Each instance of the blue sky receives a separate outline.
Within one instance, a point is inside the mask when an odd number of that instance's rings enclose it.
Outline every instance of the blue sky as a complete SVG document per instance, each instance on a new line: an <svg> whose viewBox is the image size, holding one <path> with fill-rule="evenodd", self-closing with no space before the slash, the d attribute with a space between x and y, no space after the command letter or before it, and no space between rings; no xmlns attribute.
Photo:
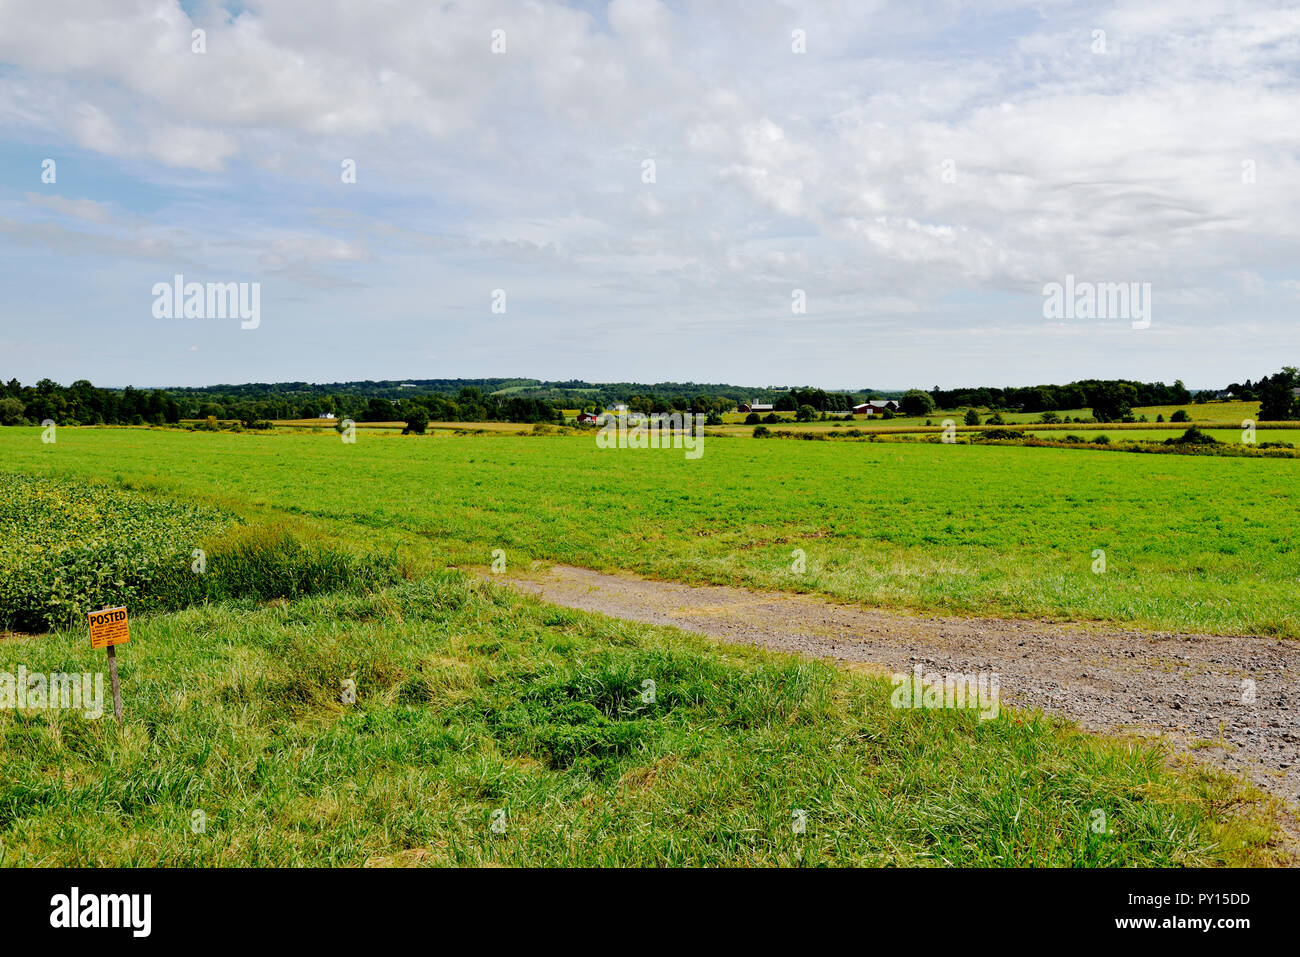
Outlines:
<svg viewBox="0 0 1300 957"><path fill-rule="evenodd" d="M1300 363L1300 161L1300 12L1276 5L1227 2L1147 3L589 3L358 4L325 0L232 4L159 0L10 0L0 12L0 377L157 386L245 381L502 376L872 387L1010 385L1110 375L1215 386ZM151 288L178 273L195 282L259 282L262 323L252 331L225 320L154 318ZM1152 325L1139 331L1125 318L1045 320L1042 288L1070 274L1081 281L1151 283ZM357 182L341 182L343 160L356 160ZM206 30L206 52L192 51L192 30ZM495 289L506 291L506 314L491 311ZM41 181L45 158L57 162L56 182ZM804 290L807 312L791 312L793 291ZM491 51L493 30L504 30L505 53Z"/></svg>

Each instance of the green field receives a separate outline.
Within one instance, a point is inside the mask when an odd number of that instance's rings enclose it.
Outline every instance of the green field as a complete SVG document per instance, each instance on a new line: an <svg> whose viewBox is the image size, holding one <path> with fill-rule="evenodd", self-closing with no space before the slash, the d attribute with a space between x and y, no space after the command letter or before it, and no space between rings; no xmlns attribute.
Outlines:
<svg viewBox="0 0 1300 957"><path fill-rule="evenodd" d="M1300 523L1294 460L1098 454L1067 450L956 445L792 442L713 438L699 461L687 461L680 450L600 450L591 436L432 436L362 435L350 446L331 434L210 434L124 429L64 429L55 445L41 445L37 429L0 429L0 455L8 467L77 479L131 484L244 512L294 515L353 541L408 554L435 567L489 564L493 548L503 548L514 568L538 559L680 579L821 592L844 600L936 610L1110 621L1173 629L1300 636ZM795 547L807 554L807 572L790 571ZM1106 574L1092 574L1095 549L1106 551Z"/></svg>
<svg viewBox="0 0 1300 957"><path fill-rule="evenodd" d="M1083 734L1068 724L1009 709L984 722L973 711L892 709L885 677L543 605L445 566L486 565L496 547L518 568L537 558L690 579L730 581L919 607L1057 615L1294 634L1296 536L1288 461L1110 455L1033 448L712 440L696 462L677 451L598 450L591 435L361 436L352 446L327 433L203 433L142 429L60 429L57 444L42 445L38 429L0 429L0 459L7 471L0 520L20 532L0 555L0 607L103 564L137 588L131 642L119 653L127 710L125 728L73 712L0 709L0 863L12 865L782 865L1149 866L1280 863L1277 805L1233 778L1174 759L1162 746ZM0 674L102 671L77 619L49 634L0 638ZM67 600L110 604L115 578L103 574ZM205 576L188 573L192 548L209 551ZM806 549L808 574L788 571L793 548ZM1096 547L1108 549L1107 575L1089 572ZM1114 833L1095 834L1088 825L1100 808Z"/></svg>
<svg viewBox="0 0 1300 957"><path fill-rule="evenodd" d="M548 607L451 572L367 594L338 593L271 607L229 603L139 620L119 654L127 711L122 734L110 717L88 722L77 713L0 711L0 863L11 865L147 866L572 865L594 866L783 865L1142 866L1275 863L1275 810L1219 773L1170 769L1162 749L1088 736L1054 721L1012 713L982 723L971 711L892 709L886 680L656 629ZM0 642L0 670L79 671L102 668L81 630ZM1095 834L1089 824L1100 809L1114 834ZM344 679L355 682L355 702L342 702ZM642 699L647 678L658 685L653 704ZM807 815L804 834L791 829L796 810Z"/></svg>

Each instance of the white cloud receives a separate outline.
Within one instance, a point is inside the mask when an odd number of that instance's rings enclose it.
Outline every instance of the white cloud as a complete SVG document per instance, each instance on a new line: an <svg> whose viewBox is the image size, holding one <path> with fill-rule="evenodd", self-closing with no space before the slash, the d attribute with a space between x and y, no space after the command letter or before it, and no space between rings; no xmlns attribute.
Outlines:
<svg viewBox="0 0 1300 957"><path fill-rule="evenodd" d="M174 0L10 0L0 11L0 120L14 138L87 150L143 190L168 195L171 205L112 200L145 224L115 223L99 202L48 196L9 212L0 229L9 240L105 256L186 255L222 268L260 268L312 287L398 285L413 314L431 300L471 312L485 284L541 274L555 341L595 324L663 317L703 330L766 314L796 284L840 326L833 335L864 343L888 316L924 317L941 329L1032 326L1040 286L1064 275L1153 282L1167 322L1204 332L1224 309L1259 308L1261 328L1283 333L1281 316L1266 314L1282 297L1300 245L1299 11L1217 0L1153 6L1146 3L873 4L622 0L589 11L551 2L431 5L411 0L389 4L383 16L346 0L250 1L231 14L212 3L189 17ZM18 236L25 217L57 214L104 228L90 237L44 221ZM892 369L923 369L934 357L902 340ZM1178 359L1212 366L1208 340L1188 337ZM358 184L339 184L341 158L358 159ZM207 54L190 52L190 30L207 30ZM790 51L790 30L806 30L808 53ZM641 183L641 161L656 159L657 183ZM491 53L491 30L506 31L507 53ZM436 269L445 287L432 295L423 276ZM1093 53L1093 29L1106 31L1106 53ZM998 315L1016 295L1025 314ZM770 362L771 349L755 346L752 359ZM1255 182L1243 182L1243 162L1253 163ZM966 320L943 300L966 302ZM1024 342L1026 358L1047 344Z"/></svg>

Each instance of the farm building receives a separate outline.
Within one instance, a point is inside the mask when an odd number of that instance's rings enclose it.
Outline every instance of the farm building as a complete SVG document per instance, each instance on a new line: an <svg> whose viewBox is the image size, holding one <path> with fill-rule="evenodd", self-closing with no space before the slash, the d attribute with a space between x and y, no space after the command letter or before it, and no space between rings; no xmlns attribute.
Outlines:
<svg viewBox="0 0 1300 957"><path fill-rule="evenodd" d="M585 412L580 412L576 418L577 423L582 424L595 424L597 421L597 416L595 413Z"/></svg>
<svg viewBox="0 0 1300 957"><path fill-rule="evenodd" d="M854 406L853 411L854 415L874 415L883 413L886 409L892 412L896 412L900 409L898 403L892 400L870 400L870 401Z"/></svg>
<svg viewBox="0 0 1300 957"><path fill-rule="evenodd" d="M762 403L753 402L749 403L740 403L736 410L741 413L759 412L764 413L774 411L774 406L770 403Z"/></svg>

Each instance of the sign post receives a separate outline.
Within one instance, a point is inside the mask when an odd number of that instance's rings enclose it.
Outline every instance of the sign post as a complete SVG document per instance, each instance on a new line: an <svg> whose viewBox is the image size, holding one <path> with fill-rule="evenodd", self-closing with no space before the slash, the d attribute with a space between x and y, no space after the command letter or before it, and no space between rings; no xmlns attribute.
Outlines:
<svg viewBox="0 0 1300 957"><path fill-rule="evenodd" d="M116 662L115 645L129 642L129 625L126 607L100 609L88 614L92 649L105 648L109 665L114 707L114 713L120 729L122 726L122 706Z"/></svg>

